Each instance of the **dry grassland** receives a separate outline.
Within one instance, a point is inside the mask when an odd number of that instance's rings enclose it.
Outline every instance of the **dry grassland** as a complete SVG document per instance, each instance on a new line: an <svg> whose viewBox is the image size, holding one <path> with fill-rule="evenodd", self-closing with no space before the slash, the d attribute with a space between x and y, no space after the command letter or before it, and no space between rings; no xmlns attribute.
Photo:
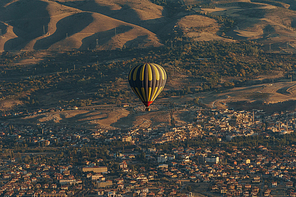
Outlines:
<svg viewBox="0 0 296 197"><path fill-rule="evenodd" d="M3 111L11 110L13 108L18 105L22 105L24 103L19 100L11 99L8 100L6 100L0 101L0 110Z"/></svg>
<svg viewBox="0 0 296 197"><path fill-rule="evenodd" d="M246 2L241 2L224 4L220 5L218 4L215 9L207 8L197 8L194 10L221 16L227 16L235 19L237 23L233 30L225 34L229 36L236 40L254 40L265 43L279 43L292 42L291 47L294 48L293 52L295 52L294 43L296 39L295 31L293 27L295 23L296 12L295 11L270 5L268 4L245 1ZM282 50L282 48L273 48L273 50ZM210 21L209 25L213 24Z"/></svg>
<svg viewBox="0 0 296 197"><path fill-rule="evenodd" d="M77 0L61 0L57 1L39 0L22 1L20 0L10 0L0 3L0 26L3 35L0 38L0 51L7 50L54 50L93 49L106 50L128 47L155 47L163 45L163 41L158 38L172 32L174 26L179 26L183 32L184 36L192 38L196 41L223 40L225 41L246 40L246 39L255 40L265 43L283 43L289 41L292 49L296 40L296 35L294 30L296 14L295 11L287 9L290 5L286 5L281 8L268 4L245 1L234 1L231 3L215 2L215 9L205 8L195 8L196 11L234 18L237 24L232 30L222 37L216 34L222 27L216 20L206 16L197 15L193 12L179 15L175 17L171 18L166 15L166 11L163 7L152 3L148 0L139 1L135 0L98 0L81 2ZM189 0L184 2L188 5L192 5L198 3L197 1ZM258 17L253 13L259 13Z"/></svg>
<svg viewBox="0 0 296 197"><path fill-rule="evenodd" d="M125 108L114 105L100 107L100 105L96 106L81 108L77 110L69 110L46 112L24 117L15 121L31 123L56 123L70 125L83 125L90 128L121 129L137 129L162 126L171 125L173 119L176 124L183 124L193 122L195 117L195 112L187 109L183 109L182 106L189 104L194 105L194 99L199 97L199 101L210 108L218 108L223 109L231 107L231 103L243 102L251 108L252 108L253 103L255 108L259 108L265 105L264 109L270 112L279 109L277 105L284 105L285 101L288 106L290 101L296 101L296 81L290 82L285 82L269 83L243 87L237 87L219 92L213 91L194 94L189 94L185 96L176 96L168 98L161 98L151 105L151 112L144 111L144 107L140 104L140 101L133 103L131 107ZM0 104L2 110L8 109L15 105L21 104L20 101L11 100L7 101L2 101ZM175 106L173 108L168 106Z"/></svg>
<svg viewBox="0 0 296 197"><path fill-rule="evenodd" d="M4 11L0 13L0 22L3 22L6 28L2 30L3 34L0 38L0 51L7 50L34 50L38 49L61 50L84 49L90 48L109 49L121 48L125 45L134 47L141 47L160 46L162 45L153 30L158 29L162 26L164 22L162 14L163 8L154 4L147 0L142 1L130 0L111 1L101 0L81 2L76 0L70 1L55 1L39 0L24 1L16 0L2 5Z"/></svg>
<svg viewBox="0 0 296 197"><path fill-rule="evenodd" d="M218 32L220 28L218 24L215 19L212 19L208 17L199 15L191 15L183 17L179 20L177 24L183 31L185 35L186 36L191 38L196 41L205 41L218 40L229 41L233 41L233 40L225 38L222 37L217 35L217 31Z"/></svg>
<svg viewBox="0 0 296 197"><path fill-rule="evenodd" d="M194 96L200 98L200 101L210 107L216 107L222 104L224 106L231 102L235 102L244 101L250 103L254 102L259 101L266 104L271 104L283 102L292 100L296 100L296 82L280 82L274 83L263 84L245 87L239 87L228 90L221 93L210 92L197 94Z"/></svg>

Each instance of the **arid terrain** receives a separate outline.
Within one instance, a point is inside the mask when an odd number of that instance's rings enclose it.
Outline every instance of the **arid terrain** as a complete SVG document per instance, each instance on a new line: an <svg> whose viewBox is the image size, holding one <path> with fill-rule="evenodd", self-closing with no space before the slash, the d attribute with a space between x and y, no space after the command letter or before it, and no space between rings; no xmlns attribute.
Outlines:
<svg viewBox="0 0 296 197"><path fill-rule="evenodd" d="M188 0L183 1L183 10L173 12L166 6L157 5L148 0L139 1L133 0L86 0L82 1L76 0L2 0L0 4L0 51L19 50L58 50L89 49L108 50L112 49L156 47L164 45L167 38L175 32L181 33L183 37L187 37L197 41L223 40L229 42L234 42L238 40L254 40L266 44L266 50L293 52L296 43L295 24L296 13L292 4L280 2L276 3L264 3L249 1L212 2L212 7L194 6L199 5L200 1ZM224 32L222 22L211 16L220 16L234 20L234 26Z"/></svg>
<svg viewBox="0 0 296 197"><path fill-rule="evenodd" d="M282 81L283 82L267 83L243 87L236 87L231 89L220 91L212 91L190 94L183 96L175 96L168 98L162 98L158 99L152 104L150 112L146 112L144 106L139 100L131 103L126 107L114 105L94 105L87 107L80 107L76 109L51 110L51 111L37 113L24 117L11 119L12 121L20 123L52 123L66 125L80 125L92 129L104 128L105 129L130 129L156 127L171 124L172 118L177 124L188 123L193 121L196 116L189 108L193 105L197 104L193 101L198 97L201 104L210 108L215 108L222 109L231 108L251 110L254 109L262 109L268 113L279 112L296 108L296 82ZM19 101L1 101L1 110L8 109L17 105Z"/></svg>
<svg viewBox="0 0 296 197"><path fill-rule="evenodd" d="M34 76L42 81L44 77L54 73L59 77L59 71L66 73L71 69L74 74L75 68L86 66L84 61L76 59L68 60L55 60L50 51L81 50L90 49L107 50L133 48L145 48L163 46L167 37L176 33L181 33L182 38L189 37L193 41L207 41L218 40L233 43L242 40L250 40L262 43L266 53L273 52L289 53L294 52L294 45L296 40L295 25L296 12L292 4L251 1L212 2L210 6L196 6L201 2L192 0L183 0L184 9L173 12L166 6L157 5L147 0L140 1L132 0L89 0L85 1L71 0L6 0L0 2L0 51L40 51L23 58L13 58L6 69L13 68L20 71L19 81L29 77L33 84L32 74L22 74L27 69L32 73L39 70L40 74ZM166 125L173 121L177 122L192 121L195 115L187 110L188 106L197 104L193 101L198 98L200 104L213 108L231 108L246 109L250 106L268 111L285 109L289 106L294 106L296 91L295 81L286 80L278 80L254 85L250 82L248 86L197 92L180 96L173 96L157 99L151 108L151 112L144 112L144 108L136 96L132 97L133 101L126 108L121 104L105 104L93 102L91 106L81 107L75 109L66 107L61 110L53 110L43 111L23 117L16 117L15 121L38 123L50 122L62 124L76 124L87 125L93 128L136 128ZM92 94L97 95L98 90L106 91L103 86L89 90L85 90L79 85L81 91L77 92L75 88L66 90L47 89L44 94L34 90L0 101L0 108L2 112L7 112L18 106L24 106L28 96L39 98L41 108L50 109L59 105L59 100L71 100ZM177 66L179 59L163 65L170 73L165 90L182 90L190 84L190 88L199 88L200 80L191 81L184 68L181 72ZM128 71L128 65L123 72L117 72L116 78L122 77L123 81L116 84L117 89L124 89L129 95L130 90L124 77ZM251 80L257 80L286 78L281 70L271 75L267 76L259 75ZM132 55L126 54L120 59L115 59L111 56L101 58L105 63L133 59ZM225 31L226 26L222 21L227 19L234 21L234 25ZM87 63L100 65L95 57L87 57ZM50 62L54 62L53 71L47 71L47 66ZM86 68L79 71L84 81ZM3 74L2 83L7 80ZM14 82L13 78L9 77L8 81ZM236 57L243 58L243 54ZM231 81L234 77L225 80ZM195 64L201 64L196 60Z"/></svg>

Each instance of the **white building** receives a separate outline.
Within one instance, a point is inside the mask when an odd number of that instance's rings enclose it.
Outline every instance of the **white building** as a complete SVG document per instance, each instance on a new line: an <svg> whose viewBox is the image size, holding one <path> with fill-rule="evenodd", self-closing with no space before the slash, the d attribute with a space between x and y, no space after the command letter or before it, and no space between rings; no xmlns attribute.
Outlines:
<svg viewBox="0 0 296 197"><path fill-rule="evenodd" d="M217 163L215 164L219 163L219 157L206 157L205 159L206 163Z"/></svg>

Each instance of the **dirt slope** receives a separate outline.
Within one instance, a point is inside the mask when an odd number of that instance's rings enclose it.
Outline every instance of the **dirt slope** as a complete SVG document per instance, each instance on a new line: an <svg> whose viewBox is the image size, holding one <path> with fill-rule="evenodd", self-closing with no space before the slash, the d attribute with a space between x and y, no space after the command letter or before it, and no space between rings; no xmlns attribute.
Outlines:
<svg viewBox="0 0 296 197"><path fill-rule="evenodd" d="M14 0L1 4L0 15L0 26L1 30L0 47L0 51L5 50L38 50L42 49L57 50L85 49L90 48L110 49L121 48L125 45L128 46L144 47L151 46L162 46L156 34L151 31L150 27L156 28L154 24L163 23L162 16L162 7L155 5L148 1L69 1L25 0L27 1Z"/></svg>
<svg viewBox="0 0 296 197"><path fill-rule="evenodd" d="M272 50L285 50L289 45L289 52L293 51L296 46L296 35L294 29L296 25L296 11L292 10L290 4L261 2L240 1L229 3L220 1L214 2L215 8L196 7L182 12L175 12L175 15L168 15L168 9L155 4L148 0L59 0L55 1L47 0L1 0L0 5L0 51L9 50L58 50L87 49L112 49L130 47L147 47L163 45L165 37L174 32L180 30L184 36L192 38L196 41L223 40L225 41L252 40L268 44L274 44ZM229 31L222 33L223 25L210 15L234 18L235 26ZM184 0L185 5L195 5L201 1Z"/></svg>
<svg viewBox="0 0 296 197"><path fill-rule="evenodd" d="M288 10L289 6L277 6L264 3L245 1L247 2L240 2L221 4L217 4L216 9L206 8L199 8L195 10L218 16L226 16L235 19L235 26L230 32L226 32L226 36L228 36L235 40L255 40L262 43L267 44L271 43L272 45L271 49L275 51L284 50L287 48L287 41L291 49L295 50L296 36L294 27L295 25L296 11L289 9Z"/></svg>

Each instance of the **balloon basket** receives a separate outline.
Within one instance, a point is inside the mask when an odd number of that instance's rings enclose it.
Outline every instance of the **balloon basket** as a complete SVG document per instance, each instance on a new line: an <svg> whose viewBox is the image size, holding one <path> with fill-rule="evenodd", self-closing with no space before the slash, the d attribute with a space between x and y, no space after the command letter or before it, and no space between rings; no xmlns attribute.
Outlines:
<svg viewBox="0 0 296 197"><path fill-rule="evenodd" d="M150 108L146 108L145 112L146 111L150 111Z"/></svg>

